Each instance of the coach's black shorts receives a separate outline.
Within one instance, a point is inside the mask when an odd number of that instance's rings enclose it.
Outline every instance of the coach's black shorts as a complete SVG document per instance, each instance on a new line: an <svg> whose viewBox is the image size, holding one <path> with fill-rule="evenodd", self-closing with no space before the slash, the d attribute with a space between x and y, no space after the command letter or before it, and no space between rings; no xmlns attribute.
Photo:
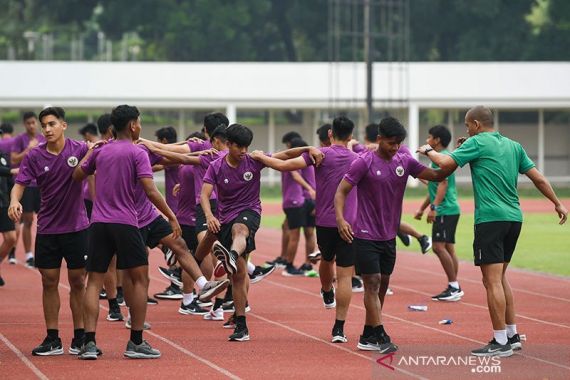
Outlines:
<svg viewBox="0 0 570 380"><path fill-rule="evenodd" d="M13 221L9 218L8 213L8 209L7 207L4 207L0 208L0 232L5 232L14 231L15 229L15 225Z"/></svg>
<svg viewBox="0 0 570 380"><path fill-rule="evenodd" d="M395 266L396 256L396 243L395 239L384 241L377 241L354 238L353 243L356 265L362 275L371 274L376 274L391 275Z"/></svg>
<svg viewBox="0 0 570 380"><path fill-rule="evenodd" d="M317 244L324 261L331 262L336 259L336 265L340 267L349 267L354 265L354 256L353 245L342 239L336 227L324 227L316 226Z"/></svg>
<svg viewBox="0 0 570 380"><path fill-rule="evenodd" d="M454 244L455 242L455 236L457 224L459 219L459 215L447 215L443 216L436 216L432 226L432 242L442 242Z"/></svg>
<svg viewBox="0 0 570 380"><path fill-rule="evenodd" d="M141 266L148 265L147 251L139 229L135 226L115 223L104 223L98 222L92 224L89 235L89 251L86 268L88 272L105 273L113 256L117 254L117 269L127 269Z"/></svg>
<svg viewBox="0 0 570 380"><path fill-rule="evenodd" d="M208 230L206 218L205 214L202 208L201 204L196 204L196 224L195 229L197 235L202 232ZM217 217L217 200L213 199L210 199L210 207L213 215Z"/></svg>
<svg viewBox="0 0 570 380"><path fill-rule="evenodd" d="M255 242L255 234L259 228L261 216L252 210L244 210L232 221L221 226L221 229L217 236L220 243L229 250L233 242L232 235L232 228L235 223L243 224L249 229L249 235L246 240L246 249L244 253L246 255L255 250L256 249Z"/></svg>
<svg viewBox="0 0 570 380"><path fill-rule="evenodd" d="M26 213L33 212L37 213L39 212L41 200L40 196L40 192L38 187L26 187L24 190L23 195L21 199L21 203L23 208L23 212Z"/></svg>
<svg viewBox="0 0 570 380"><path fill-rule="evenodd" d="M304 205L306 222L304 227L315 227L316 225L315 210L315 201L312 199L305 199Z"/></svg>
<svg viewBox="0 0 570 380"><path fill-rule="evenodd" d="M474 256L474 262L476 266L487 264L510 262L514 252L522 227L522 222L488 222L475 225L475 235L473 244Z"/></svg>
<svg viewBox="0 0 570 380"><path fill-rule="evenodd" d="M92 211L93 207L93 203L92 200L86 199L84 199L84 202L87 214L88 219L91 220Z"/></svg>
<svg viewBox="0 0 570 380"><path fill-rule="evenodd" d="M198 243L197 237L196 230L195 226L192 226L181 224L182 237L189 249L192 253L195 253Z"/></svg>
<svg viewBox="0 0 570 380"><path fill-rule="evenodd" d="M306 226L307 220L306 222L306 217L305 206L300 207L284 208L284 211L286 215L288 227L291 230L300 228Z"/></svg>
<svg viewBox="0 0 570 380"><path fill-rule="evenodd" d="M172 227L170 225L162 216L158 216L151 223L139 229L143 240L148 248L155 248L160 242L163 238L173 233Z"/></svg>
<svg viewBox="0 0 570 380"><path fill-rule="evenodd" d="M68 269L81 269L86 267L86 256L88 252L88 236L87 229L70 233L54 234L37 234L35 244L35 267L42 269L57 269L61 267L62 263L62 259L65 259Z"/></svg>

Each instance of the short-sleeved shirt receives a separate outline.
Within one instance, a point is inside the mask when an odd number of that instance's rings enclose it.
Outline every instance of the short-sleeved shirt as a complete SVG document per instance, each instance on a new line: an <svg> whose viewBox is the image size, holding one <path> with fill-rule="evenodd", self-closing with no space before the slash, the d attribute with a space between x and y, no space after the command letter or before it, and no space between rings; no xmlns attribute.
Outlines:
<svg viewBox="0 0 570 380"><path fill-rule="evenodd" d="M12 137L8 138L4 138L0 139L0 151L8 155L9 156L12 151L12 147L14 143L15 137Z"/></svg>
<svg viewBox="0 0 570 380"><path fill-rule="evenodd" d="M31 140L30 136L24 132L24 133L17 135L12 142L11 148L11 152L17 153L21 153L23 151L28 147ZM41 134L36 134L35 137L38 141L38 144L46 142L45 137ZM36 187L37 185L34 179L29 185L29 187ZM13 165L13 167L19 167L22 163Z"/></svg>
<svg viewBox="0 0 570 380"><path fill-rule="evenodd" d="M261 215L260 187L261 181L261 171L266 165L254 159L249 155L246 155L239 163L237 168L233 168L227 163L226 156L217 159L210 164L204 178L204 182L214 185L218 191L218 213L220 223L225 224L234 220L243 210L251 210Z"/></svg>
<svg viewBox="0 0 570 380"><path fill-rule="evenodd" d="M85 174L90 175L97 171L95 188L97 196L94 204L91 221L95 222L124 224L138 227L137 210L135 206L135 191L137 183L141 178L152 178L153 174L148 155L145 151L131 141L127 140L115 140L95 150L91 156L81 165Z"/></svg>
<svg viewBox="0 0 570 380"><path fill-rule="evenodd" d="M194 173L194 179L195 199L196 205L200 204L200 196L204 177L208 166L196 165ZM189 140L188 145L191 152L196 152L210 149L212 148L211 141L190 142ZM210 198L211 199L217 199L217 193L215 188Z"/></svg>
<svg viewBox="0 0 570 380"><path fill-rule="evenodd" d="M160 215L158 211L148 198L140 181L137 180L135 190L135 207L137 211L138 227L141 228L147 226L152 222ZM135 145L138 147L148 156L151 167L159 163L162 158L162 156L150 151L145 145Z"/></svg>
<svg viewBox="0 0 570 380"><path fill-rule="evenodd" d="M316 225L322 227L337 227L334 205L334 198L339 184L349 169L352 163L358 156L356 153L343 146L334 144L329 147L319 148L324 155L324 159L319 166L315 168L316 174L316 187L317 195L315 205L316 221ZM348 195L345 202L344 215L345 220L352 225L355 221L357 210L357 189L353 188ZM303 157L307 165L314 165L309 154L304 152Z"/></svg>
<svg viewBox="0 0 570 380"><path fill-rule="evenodd" d="M358 186L357 192L358 212L353 229L355 236L361 239L379 241L386 241L395 238L399 227L402 210L402 203L407 181L409 176L417 177L426 167L410 155L406 153L396 153L389 162L378 156L376 150L362 154L354 161L344 179L353 186Z"/></svg>
<svg viewBox="0 0 570 380"><path fill-rule="evenodd" d="M178 195L178 210L176 216L180 224L191 226L195 226L196 222L196 205L195 201L194 178L195 167L192 165L183 165L179 171L179 181L180 187Z"/></svg>
<svg viewBox="0 0 570 380"><path fill-rule="evenodd" d="M218 153L212 154L207 154L199 156L200 163L195 166L194 173L194 181L195 201L195 205L199 205L200 203L201 192L204 178L205 175L210 163L227 154L227 150ZM214 188L210 197L211 200L217 200L217 192L216 188Z"/></svg>
<svg viewBox="0 0 570 380"><path fill-rule="evenodd" d="M456 187L455 174L453 173L447 177L447 189L444 198L438 206L437 215L443 216L450 215L460 215L460 207L457 198L457 191ZM439 182L430 181L428 184L428 191L430 199L430 204L434 202L439 184ZM432 162L431 167L435 169L439 169L439 166ZM449 151L443 150L439 153L449 155Z"/></svg>
<svg viewBox="0 0 570 380"><path fill-rule="evenodd" d="M72 175L75 168L88 151L88 146L84 143L65 138L64 149L57 155L47 152L47 143L42 143L30 150L21 163L19 173L15 182L26 187L35 181L40 190L41 197L40 210L38 214L37 232L41 234L60 234L80 231L90 226L83 200L82 183L73 180Z"/></svg>
<svg viewBox="0 0 570 380"><path fill-rule="evenodd" d="M304 205L305 198L303 192L303 188L294 178L291 172L281 172L282 202L282 209L294 208L298 208ZM297 173L301 175L301 174L298 170Z"/></svg>
<svg viewBox="0 0 570 380"><path fill-rule="evenodd" d="M315 168L312 166L308 166L302 169L301 170L301 175L306 182L314 189L316 188ZM302 191L303 191L303 195L305 199L311 199L310 193L307 189L303 188Z"/></svg>
<svg viewBox="0 0 570 380"><path fill-rule="evenodd" d="M174 165L172 166L166 166L164 170L165 174L165 198L166 202L175 214L178 209L178 198L173 196L172 191L174 187L179 181L179 165Z"/></svg>
<svg viewBox="0 0 570 380"><path fill-rule="evenodd" d="M450 154L459 167L463 167L466 163L470 164L475 200L475 224L498 221L522 222L522 216L517 189L518 175L526 173L535 166L519 143L502 136L499 132L483 132L469 138L458 148Z"/></svg>

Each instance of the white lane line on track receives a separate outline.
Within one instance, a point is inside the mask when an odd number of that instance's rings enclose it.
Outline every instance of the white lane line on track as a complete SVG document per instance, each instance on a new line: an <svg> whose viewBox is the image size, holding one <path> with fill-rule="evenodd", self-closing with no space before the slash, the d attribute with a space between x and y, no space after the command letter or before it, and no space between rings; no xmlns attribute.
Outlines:
<svg viewBox="0 0 570 380"><path fill-rule="evenodd" d="M8 339L0 332L0 338L3 342L29 369L40 379L45 380L49 380L49 378L36 367L18 348L11 343L9 339Z"/></svg>

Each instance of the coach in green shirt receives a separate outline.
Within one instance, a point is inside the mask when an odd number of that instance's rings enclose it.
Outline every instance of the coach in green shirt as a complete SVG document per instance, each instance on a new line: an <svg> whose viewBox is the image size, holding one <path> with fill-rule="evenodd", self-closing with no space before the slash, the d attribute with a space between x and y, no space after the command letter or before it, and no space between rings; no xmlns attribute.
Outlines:
<svg viewBox="0 0 570 380"><path fill-rule="evenodd" d="M546 198L553 203L561 224L566 222L568 211L557 197L548 181L535 167L520 144L503 136L494 129L492 112L488 107L478 106L469 110L465 116L465 123L470 138L460 140L461 146L448 156L435 151L427 144L417 150L426 156L446 173L451 173L459 166L470 164L475 201L475 222L474 253L475 265L480 266L487 295L487 300L494 331L494 339L482 348L474 350L470 353L477 356L511 356L514 350L523 348L516 330L513 294L506 276L506 271L513 254L522 227L522 218L517 189L518 174L525 174Z"/></svg>

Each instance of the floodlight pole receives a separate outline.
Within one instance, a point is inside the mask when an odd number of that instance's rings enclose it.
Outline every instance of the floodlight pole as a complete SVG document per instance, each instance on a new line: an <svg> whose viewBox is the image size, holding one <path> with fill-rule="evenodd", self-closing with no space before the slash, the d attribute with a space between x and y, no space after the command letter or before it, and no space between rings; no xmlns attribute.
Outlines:
<svg viewBox="0 0 570 380"><path fill-rule="evenodd" d="M370 0L364 0L364 7L363 11L364 19L363 25L364 27L364 55L366 67L366 99L367 117L366 124L373 122L372 92L372 73L373 59L372 54L373 50L372 46L373 44L371 23L370 22Z"/></svg>

